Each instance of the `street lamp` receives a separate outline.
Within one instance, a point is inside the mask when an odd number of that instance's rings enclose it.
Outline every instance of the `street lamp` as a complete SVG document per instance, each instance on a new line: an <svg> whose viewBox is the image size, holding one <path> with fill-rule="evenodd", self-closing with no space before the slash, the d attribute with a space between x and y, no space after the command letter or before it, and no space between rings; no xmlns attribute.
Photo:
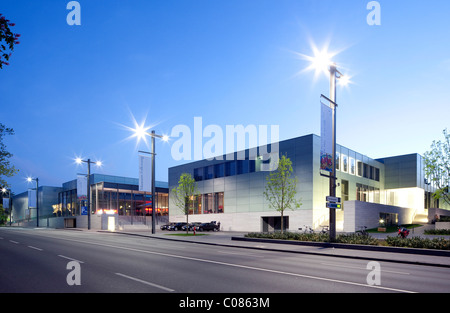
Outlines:
<svg viewBox="0 0 450 313"><path fill-rule="evenodd" d="M78 164L87 163L88 165L87 184L87 206L88 226L88 230L92 229L91 228L91 215L90 196L90 167L91 163L93 163L98 166L100 167L102 164L102 162L100 161L93 162L89 159L85 160L83 160L79 157L75 159L75 162Z"/></svg>
<svg viewBox="0 0 450 313"><path fill-rule="evenodd" d="M336 197L336 119L336 110L337 106L336 99L336 87L337 79L341 80L339 84L344 86L350 83L350 77L343 75L337 68L336 63L331 61L332 57L336 55L336 53L329 53L326 48L320 51L315 47L313 47L314 53L313 57L306 56L306 59L310 61L310 66L306 69L314 69L316 72L316 76L322 72L330 74L330 97L329 101L332 111L332 157L333 162L332 171L329 177L329 193L330 197ZM331 242L335 241L336 237L336 208L329 208L329 237Z"/></svg>
<svg viewBox="0 0 450 313"><path fill-rule="evenodd" d="M165 135L157 135L154 130L150 133L146 131L150 128L142 125L136 125L136 129L133 129L134 133L134 136L138 138L138 142L141 138L146 142L146 136L151 136L151 151L152 159L151 172L152 178L151 176L152 210L152 234L155 234L156 223L155 204L156 195L155 188L155 154L156 156L155 149L155 138L159 138L166 143L169 139L169 136Z"/></svg>
<svg viewBox="0 0 450 313"><path fill-rule="evenodd" d="M37 178L28 177L27 180L29 182L35 181L36 183L36 213L37 221L36 226L38 229L39 225L39 202L38 195L39 179Z"/></svg>

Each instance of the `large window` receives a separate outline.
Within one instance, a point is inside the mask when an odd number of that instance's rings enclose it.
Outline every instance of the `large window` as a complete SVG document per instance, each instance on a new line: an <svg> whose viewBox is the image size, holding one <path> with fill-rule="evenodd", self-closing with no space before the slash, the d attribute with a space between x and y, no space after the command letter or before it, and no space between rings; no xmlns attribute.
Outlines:
<svg viewBox="0 0 450 313"><path fill-rule="evenodd" d="M351 175L355 175L356 169L355 159L350 157L349 160L349 172Z"/></svg>
<svg viewBox="0 0 450 313"><path fill-rule="evenodd" d="M342 155L342 167L341 171L347 173L348 171L348 156L346 155Z"/></svg>
<svg viewBox="0 0 450 313"><path fill-rule="evenodd" d="M338 152L336 152L336 158L335 162L336 166L336 170L340 170L340 153Z"/></svg>
<svg viewBox="0 0 450 313"><path fill-rule="evenodd" d="M203 179L203 168L197 168L195 169L194 170L194 177L195 181L202 181Z"/></svg>
<svg viewBox="0 0 450 313"><path fill-rule="evenodd" d="M215 196L214 213L224 213L224 193L222 192L218 193L215 193Z"/></svg>
<svg viewBox="0 0 450 313"><path fill-rule="evenodd" d="M364 202L380 203L380 192L379 188L374 187L361 184L358 183L356 184L357 190L356 200Z"/></svg>
<svg viewBox="0 0 450 313"><path fill-rule="evenodd" d="M197 195L194 199L191 209L189 211L189 215L205 214L224 213L224 192L219 192L217 193L210 193L201 195Z"/></svg>
<svg viewBox="0 0 450 313"><path fill-rule="evenodd" d="M346 180L342 180L341 191L341 196L342 202L350 200L349 199L349 182Z"/></svg>
<svg viewBox="0 0 450 313"><path fill-rule="evenodd" d="M247 160L238 160L237 163L237 174L244 174L249 173L249 161Z"/></svg>
<svg viewBox="0 0 450 313"><path fill-rule="evenodd" d="M211 165L204 168L204 179L206 180L213 179L214 177L214 167L215 166Z"/></svg>
<svg viewBox="0 0 450 313"><path fill-rule="evenodd" d="M357 161L357 176L360 176L360 178L363 174L363 163L361 161Z"/></svg>
<svg viewBox="0 0 450 313"><path fill-rule="evenodd" d="M213 177L217 178L224 177L225 175L225 164L223 163L219 163L221 164L217 164L213 167L215 168L214 170L215 176Z"/></svg>
<svg viewBox="0 0 450 313"><path fill-rule="evenodd" d="M225 176L235 176L236 174L236 161L232 161L225 163Z"/></svg>

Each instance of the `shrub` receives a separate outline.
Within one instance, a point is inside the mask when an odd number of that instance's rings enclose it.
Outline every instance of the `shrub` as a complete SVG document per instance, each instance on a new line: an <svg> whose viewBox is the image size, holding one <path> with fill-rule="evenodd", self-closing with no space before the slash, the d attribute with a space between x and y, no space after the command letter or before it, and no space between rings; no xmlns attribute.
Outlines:
<svg viewBox="0 0 450 313"><path fill-rule="evenodd" d="M387 236L386 241L389 246L400 247L416 248L433 249L446 250L450 250L450 240L446 240L445 238L435 238L433 239L417 237L413 237L404 239L399 237L393 237Z"/></svg>
<svg viewBox="0 0 450 313"><path fill-rule="evenodd" d="M297 241L318 242L329 242L329 235L325 233L298 233L286 232L282 234L279 231L274 233L250 233L245 235L245 237L254 238L276 239L281 240L293 240ZM363 236L355 234L350 234L348 235L338 235L336 238L336 243L359 244L374 245L378 245L378 240L370 236Z"/></svg>
<svg viewBox="0 0 450 313"><path fill-rule="evenodd" d="M450 229L436 229L438 230L434 229L436 230L426 230L424 233L428 235L450 235Z"/></svg>
<svg viewBox="0 0 450 313"><path fill-rule="evenodd" d="M450 240L443 238L436 238L432 239L428 238L414 237L404 239L399 237L394 237L388 236L385 241L388 246L397 247L418 248L429 249L450 250ZM245 237L285 240L305 241L312 242L329 242L329 235L327 234L318 233L308 234L287 232L283 234L279 231L274 233L250 233L245 235ZM371 245L379 245L383 242L370 236L371 235L365 236L354 234L341 234L336 237L336 243Z"/></svg>

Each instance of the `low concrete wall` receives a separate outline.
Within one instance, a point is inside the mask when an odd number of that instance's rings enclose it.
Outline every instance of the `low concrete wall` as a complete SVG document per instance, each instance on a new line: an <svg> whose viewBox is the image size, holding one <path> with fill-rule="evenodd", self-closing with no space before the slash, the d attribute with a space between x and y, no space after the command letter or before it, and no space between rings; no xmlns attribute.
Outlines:
<svg viewBox="0 0 450 313"><path fill-rule="evenodd" d="M281 217L280 213L276 211L269 211L267 212L251 212L233 213L211 214L203 214L189 215L189 222L198 222L202 223L214 221L222 223L220 227L222 231L263 232L263 225L262 218L271 216L276 217ZM295 211L287 210L283 213L285 217L289 216L289 227L288 231L298 231L298 229L305 226L305 225L312 226L312 210L304 210L300 209ZM170 222L186 222L186 215L170 215Z"/></svg>
<svg viewBox="0 0 450 313"><path fill-rule="evenodd" d="M436 222L435 225L435 229L437 230L446 229L450 229L450 222Z"/></svg>
<svg viewBox="0 0 450 313"><path fill-rule="evenodd" d="M71 225L68 227L71 228L73 224L75 228L88 228L88 216L68 216L64 217L59 217L39 218L39 227L46 227L50 228L61 229L68 228L67 225ZM108 225L107 216L115 216L116 225L115 229L118 229L118 215L108 215L105 214L101 215L91 215L91 229L106 230L108 229ZM36 220L29 221L23 221L19 223L14 223L13 226L30 227L36 227Z"/></svg>
<svg viewBox="0 0 450 313"><path fill-rule="evenodd" d="M410 224L412 221L414 210L412 209L394 206L358 201L346 201L344 204L344 232L354 232L360 230L360 226L365 226L368 228L374 228L379 226L380 213L394 213L398 214L398 224Z"/></svg>
<svg viewBox="0 0 450 313"><path fill-rule="evenodd" d="M429 208L428 211L428 219L430 222L434 221L442 216L450 216L450 210L441 209L437 208Z"/></svg>

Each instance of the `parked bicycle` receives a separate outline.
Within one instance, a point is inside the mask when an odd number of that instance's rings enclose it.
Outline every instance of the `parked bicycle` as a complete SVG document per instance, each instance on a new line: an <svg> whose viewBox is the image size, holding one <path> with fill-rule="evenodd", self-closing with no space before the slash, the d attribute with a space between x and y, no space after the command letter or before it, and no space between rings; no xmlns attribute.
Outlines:
<svg viewBox="0 0 450 313"><path fill-rule="evenodd" d="M356 232L357 235L364 236L369 236L369 233L366 231L367 227L368 226L359 226L360 230Z"/></svg>
<svg viewBox="0 0 450 313"><path fill-rule="evenodd" d="M323 229L319 232L322 234L328 234L329 232L329 226L321 226L322 228Z"/></svg>
<svg viewBox="0 0 450 313"><path fill-rule="evenodd" d="M314 232L314 231L310 226L304 225L305 226L304 230L303 228L299 228L300 232L302 229L304 234L305 232L305 234L308 233L313 234Z"/></svg>

